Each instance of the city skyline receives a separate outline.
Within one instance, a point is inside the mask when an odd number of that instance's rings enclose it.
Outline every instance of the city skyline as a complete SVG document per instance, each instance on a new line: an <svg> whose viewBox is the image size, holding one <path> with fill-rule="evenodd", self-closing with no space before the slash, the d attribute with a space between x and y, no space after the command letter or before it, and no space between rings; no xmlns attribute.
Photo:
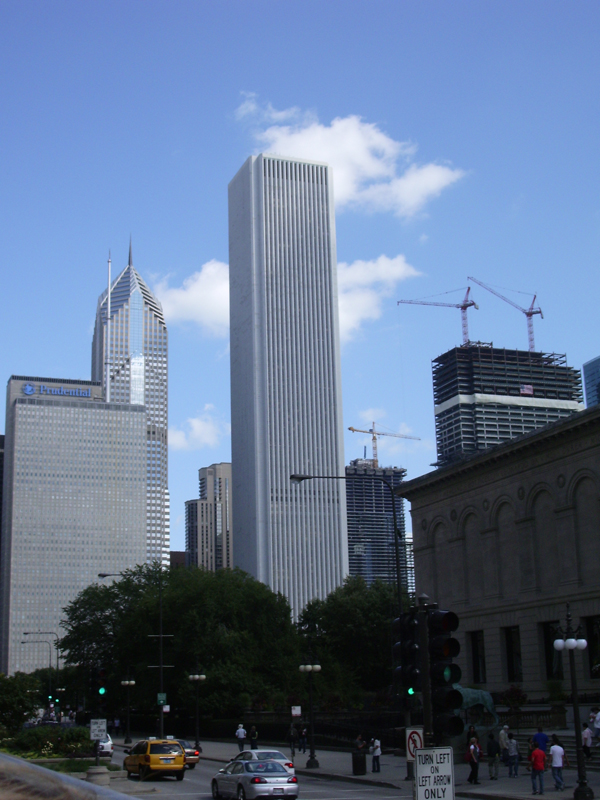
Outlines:
<svg viewBox="0 0 600 800"><path fill-rule="evenodd" d="M310 472L316 475L342 475L344 463L334 207L330 168L325 164L260 155L248 158L229 183L229 223L232 428L232 484L234 564L288 598L295 619L310 600L323 598L342 583L348 572L348 547L344 487L338 481L310 482L308 486L294 486L289 478L292 473Z"/></svg>
<svg viewBox="0 0 600 800"><path fill-rule="evenodd" d="M276 4L251 0L232 15L229 6L155 1L94 4L31 2L2 5L0 62L8 78L0 88L7 123L0 131L4 164L2 247L4 307L0 320L0 380L15 374L88 376L96 298L106 283L106 258L111 248L116 272L126 265L130 233L139 272L162 306L169 331L169 471L172 547L184 549L184 503L196 495L199 466L231 460L228 318L227 183L248 155L266 151L332 163L336 209L344 426L380 428L421 437L420 442L382 437L380 463L407 468L407 480L431 471L436 457L431 361L461 342L459 310L395 305L400 298L460 302L470 274L527 308L535 293L545 318L534 318L536 345L544 352L564 353L576 369L598 356L595 299L598 294L598 111L590 99L599 93L600 57L595 40L600 8L588 2L532 4L435 4L436 14L419 2L380 2L376 9L354 0ZM476 285L471 292L480 309L469 309L470 338L513 349L527 349L524 315ZM346 462L361 456L369 437L346 432ZM272 45L256 59L256 41L266 37Z"/></svg>

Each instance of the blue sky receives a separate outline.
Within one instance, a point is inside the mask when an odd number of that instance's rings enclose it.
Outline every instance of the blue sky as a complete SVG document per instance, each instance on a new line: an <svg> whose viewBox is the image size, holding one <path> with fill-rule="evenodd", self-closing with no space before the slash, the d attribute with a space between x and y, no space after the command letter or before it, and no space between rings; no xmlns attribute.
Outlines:
<svg viewBox="0 0 600 800"><path fill-rule="evenodd" d="M526 306L536 291L545 319L535 318L536 345L546 351L565 352L574 367L600 354L597 317L599 221L598 119L600 6L594 2L407 2L380 0L168 2L48 2L4 0L0 7L0 113L2 294L0 380L13 374L89 378L92 328L97 298L105 286L107 249L113 249L113 270L125 267L131 233L135 266L163 300L170 330L170 477L173 549L183 549L183 503L197 494L197 468L230 458L227 317L227 184L248 155L262 149L330 161L334 167L343 340L344 426L363 427L374 419L383 427L421 437L421 442L380 439L380 462L405 466L412 478L428 470L435 457L431 359L461 342L459 310L396 305L397 299L423 297L462 289L439 299L459 303L469 274L500 287L532 293L509 296ZM528 347L524 315L475 286L479 311L470 311L470 337L508 347ZM346 460L361 456L368 437L347 433Z"/></svg>

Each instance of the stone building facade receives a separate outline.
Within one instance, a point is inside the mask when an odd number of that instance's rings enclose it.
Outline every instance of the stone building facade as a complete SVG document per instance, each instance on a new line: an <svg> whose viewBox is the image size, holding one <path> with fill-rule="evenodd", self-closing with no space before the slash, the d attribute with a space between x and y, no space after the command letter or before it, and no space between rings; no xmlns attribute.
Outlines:
<svg viewBox="0 0 600 800"><path fill-rule="evenodd" d="M512 684L519 684L532 698L548 696L548 681L564 680L564 691L569 691L568 659L554 652L555 624L564 627L567 601L576 624L582 622L589 650L575 653L580 692L600 692L600 643L600 407L595 407L464 461L402 484L396 493L411 502L417 596L423 593L459 615L460 625L456 635L462 645L458 662L463 672L462 685L477 685L490 691L502 691Z"/></svg>

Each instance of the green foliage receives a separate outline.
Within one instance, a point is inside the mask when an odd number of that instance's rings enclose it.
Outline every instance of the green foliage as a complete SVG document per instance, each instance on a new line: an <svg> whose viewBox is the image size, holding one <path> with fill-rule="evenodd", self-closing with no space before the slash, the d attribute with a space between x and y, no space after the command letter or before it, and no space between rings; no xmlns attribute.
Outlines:
<svg viewBox="0 0 600 800"><path fill-rule="evenodd" d="M33 715L37 707L39 699L39 683L35 677L22 673L17 673L10 677L0 674L0 724L9 734L18 731L26 720Z"/></svg>
<svg viewBox="0 0 600 800"><path fill-rule="evenodd" d="M348 577L344 584L333 592L324 600L315 600L308 604L300 616L299 628L321 659L323 666L323 678L330 672L335 676L332 695L351 695L359 687L366 691L379 691L391 683L392 662L391 649L392 645L391 622L397 612L396 588L377 580L369 587L361 577Z"/></svg>
<svg viewBox="0 0 600 800"><path fill-rule="evenodd" d="M89 737L89 729L80 727L65 728L42 725L22 730L10 740L2 743L11 751L22 754L26 753L33 757L70 756L89 755L92 749L92 744Z"/></svg>
<svg viewBox="0 0 600 800"><path fill-rule="evenodd" d="M517 709L527 701L527 694L524 693L520 686L516 685L511 685L501 696L501 702L508 706L511 709Z"/></svg>

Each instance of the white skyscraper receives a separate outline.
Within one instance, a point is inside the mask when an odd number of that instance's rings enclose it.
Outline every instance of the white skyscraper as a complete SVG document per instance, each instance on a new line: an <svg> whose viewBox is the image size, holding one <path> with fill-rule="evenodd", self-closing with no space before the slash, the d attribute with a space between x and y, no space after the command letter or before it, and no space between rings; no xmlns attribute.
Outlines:
<svg viewBox="0 0 600 800"><path fill-rule="evenodd" d="M133 266L130 245L128 265L111 284L110 309L110 334L107 327L108 309L108 291L104 291L98 301L92 348L92 380L101 382L105 397L107 373L110 373L110 401L114 403L138 404L146 406L147 437L147 561L159 560L168 566L170 557L170 517L168 483L168 336L161 305ZM105 353L110 339L109 353Z"/></svg>
<svg viewBox="0 0 600 800"><path fill-rule="evenodd" d="M249 158L229 185L230 316L231 340L233 548L235 564L289 598L295 618L310 599L323 598L341 583L348 572L348 554L344 481L307 481L299 486L291 484L289 474L344 475L342 408L334 211L330 169L327 165L263 155Z"/></svg>

